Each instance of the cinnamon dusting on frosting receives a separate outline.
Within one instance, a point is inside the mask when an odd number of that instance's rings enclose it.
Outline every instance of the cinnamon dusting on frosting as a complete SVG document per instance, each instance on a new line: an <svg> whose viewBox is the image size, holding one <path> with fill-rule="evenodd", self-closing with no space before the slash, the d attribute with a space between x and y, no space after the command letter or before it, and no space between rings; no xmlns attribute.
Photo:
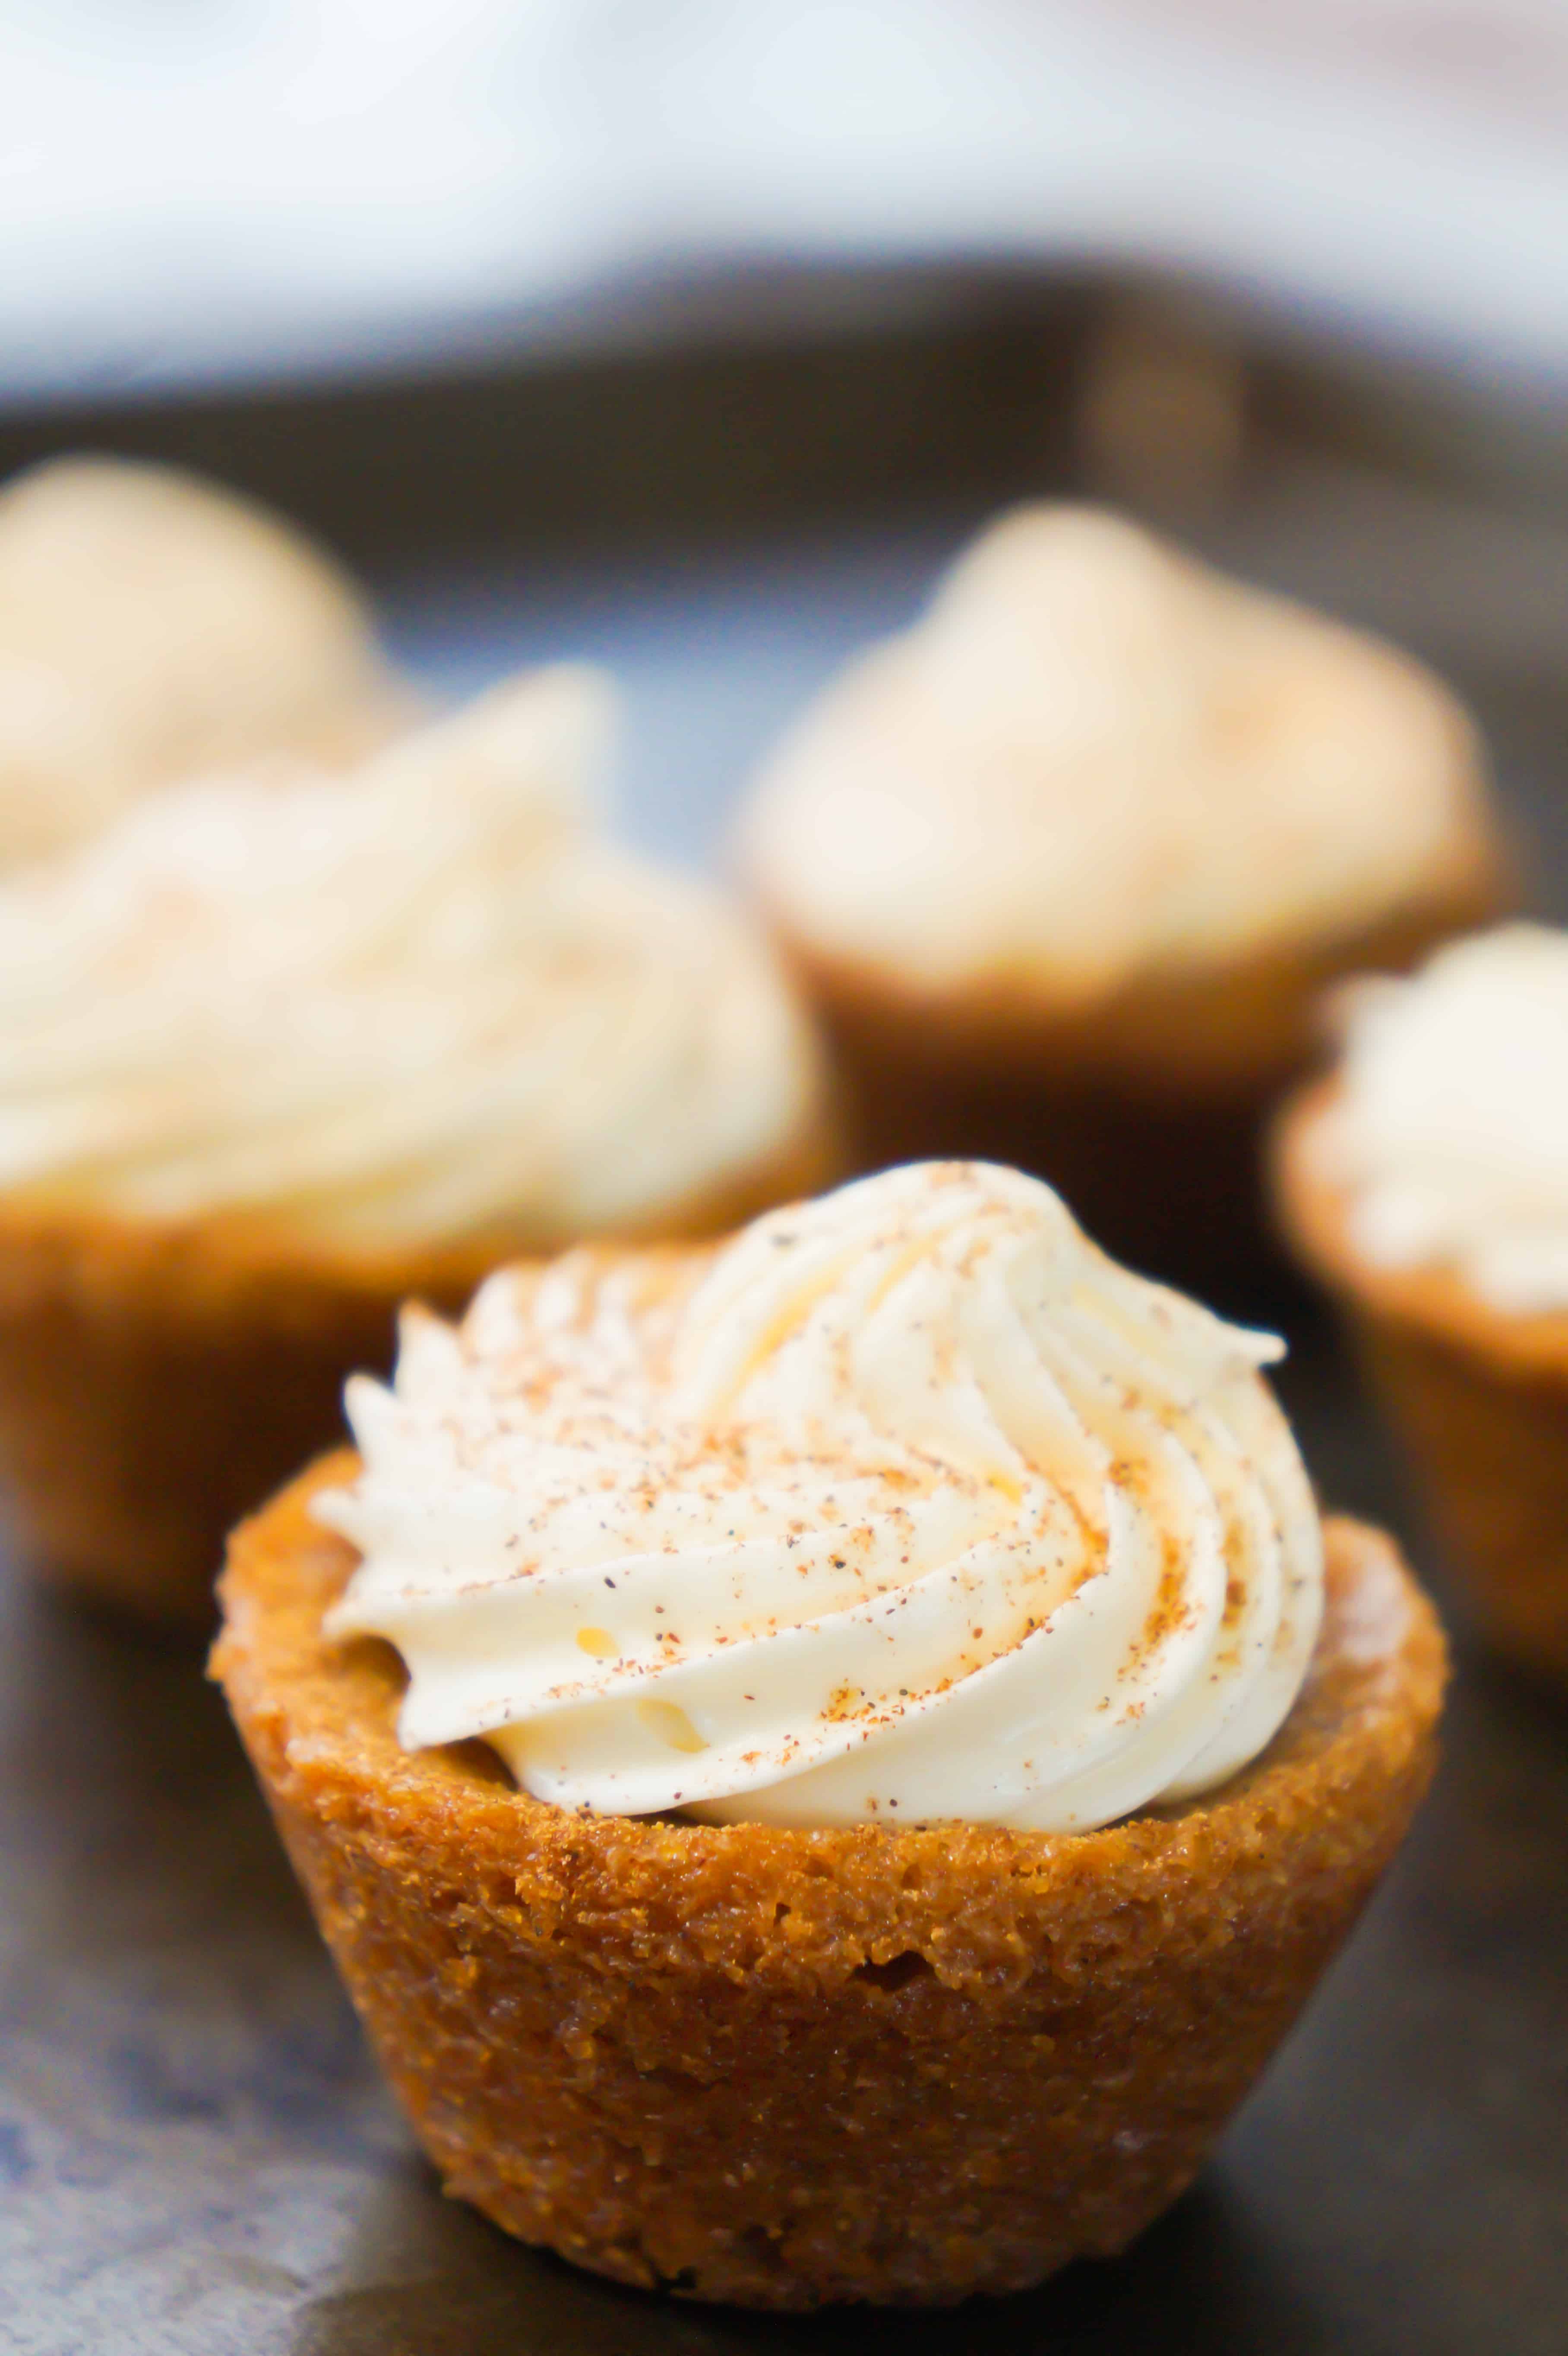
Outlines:
<svg viewBox="0 0 1568 2356"><path fill-rule="evenodd" d="M1000 1168L955 1163L900 1169L758 1222L705 1264L571 1255L539 1278L507 1273L486 1285L461 1331L419 1316L409 1323L395 1389L357 1381L349 1405L365 1466L357 1487L317 1507L364 1555L332 1626L389 1637L411 1668L402 1733L414 1745L485 1735L530 1790L560 1804L634 1814L681 1804L703 1814L804 1823L954 1816L1051 1829L1080 1827L1221 1781L1265 1744L1296 1694L1316 1633L1321 1585L1317 1516L1289 1433L1255 1369L1276 1348L1116 1268L1090 1246L1048 1187ZM672 1777L670 1708L695 1737Z"/></svg>

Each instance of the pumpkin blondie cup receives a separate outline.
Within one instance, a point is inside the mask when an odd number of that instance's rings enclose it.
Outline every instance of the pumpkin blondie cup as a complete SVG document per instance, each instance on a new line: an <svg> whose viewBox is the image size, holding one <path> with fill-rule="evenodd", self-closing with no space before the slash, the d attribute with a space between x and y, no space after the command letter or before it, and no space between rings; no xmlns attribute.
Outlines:
<svg viewBox="0 0 1568 2356"><path fill-rule="evenodd" d="M513 2233L620 2280L765 2307L949 2299L1030 2285L1075 2256L1118 2251L1182 2190L1284 2034L1393 1854L1430 1773L1445 1665L1438 1626L1386 1537L1320 1518L1290 1433L1258 1370L1278 1347L1115 1267L1091 1246L1049 1188L1013 1171L956 1163L907 1167L762 1219L729 1245L695 1251L591 1251L490 1279L459 1329L421 1314L406 1322L395 1387L351 1387L358 1451L318 1464L234 1538L213 1665L325 1933L393 2086L447 2186Z"/></svg>
<svg viewBox="0 0 1568 2356"><path fill-rule="evenodd" d="M1034 1169L1059 1187L1109 1249L1154 1273L1230 1299L1247 1296L1267 1266L1259 1152L1261 1119L1310 1055L1312 1009L1324 984L1348 971L1407 965L1433 942L1498 911L1508 887L1477 733L1454 695L1408 657L1307 609L1220 576L1125 520L1088 509L1039 505L1005 515L958 560L921 623L850 663L809 708L765 765L742 813L736 850L743 876L823 1018L850 1079L860 1160L870 1167L925 1154L979 1153Z"/></svg>
<svg viewBox="0 0 1568 2356"><path fill-rule="evenodd" d="M208 1609L227 1530L309 1453L341 1433L340 1388L351 1369L391 1362L397 1305L412 1295L455 1311L496 1263L603 1235L661 1238L716 1234L830 1173L833 1145L816 1042L769 948L713 889L622 851L604 831L599 802L610 744L610 691L595 674L563 669L524 677L343 774L215 779L147 797L76 852L0 883L0 1480L30 1554L75 1583L149 1610Z"/></svg>
<svg viewBox="0 0 1568 2356"><path fill-rule="evenodd" d="M1336 1069L1286 1108L1275 1145L1276 1197L1283 1224L1305 1266L1329 1288L1349 1318L1444 1548L1481 1631L1528 1670L1568 1684L1568 933L1518 924L1445 948L1415 978L1360 986L1341 1001L1342 1050Z"/></svg>

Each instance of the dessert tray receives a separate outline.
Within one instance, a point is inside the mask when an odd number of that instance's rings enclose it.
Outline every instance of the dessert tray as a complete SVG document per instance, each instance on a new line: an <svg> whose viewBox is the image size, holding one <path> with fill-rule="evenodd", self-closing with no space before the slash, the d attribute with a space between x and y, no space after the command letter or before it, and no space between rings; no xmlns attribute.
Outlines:
<svg viewBox="0 0 1568 2356"><path fill-rule="evenodd" d="M1120 2261L1075 2268L1031 2295L941 2313L757 2318L627 2293L515 2244L440 2193L378 2079L197 1651L41 1592L7 1568L0 1585L0 2349L34 2356L736 2356L746 2351L1203 2351L1337 2356L1561 2356L1568 2311L1568 1713L1457 1636L1458 1670L1437 1786L1398 1866L1343 1958L1199 2184ZM437 690L471 688L520 660L576 653L609 662L627 689L626 803L634 834L677 856L713 856L730 798L756 752L849 648L912 614L932 574L984 512L1014 491L1081 487L1137 502L1229 564L1398 636L1450 673L1486 722L1537 905L1568 918L1568 541L1524 496L1529 457L1500 423L1488 479L1469 464L1473 425L1339 358L1280 349L1244 323L1110 288L924 287L861 330L739 349L646 351L448 382L321 390L305 399L0 423L0 462L88 442L187 458L292 506L371 573L397 653ZM1293 1345L1280 1385L1309 1463L1334 1505L1391 1526L1443 1600L1445 1586L1323 1312L1294 1290L1264 1305ZM1151 352L1169 397L1140 420L1126 385L1148 380Z"/></svg>

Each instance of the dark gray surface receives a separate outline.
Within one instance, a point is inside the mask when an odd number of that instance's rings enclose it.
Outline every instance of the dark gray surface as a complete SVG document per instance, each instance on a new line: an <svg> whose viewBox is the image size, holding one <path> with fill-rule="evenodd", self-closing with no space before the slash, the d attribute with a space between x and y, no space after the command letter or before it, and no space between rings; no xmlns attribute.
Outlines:
<svg viewBox="0 0 1568 2356"><path fill-rule="evenodd" d="M1224 2350L1277 2356L1560 2356L1568 2340L1568 1711L1464 1653L1440 1784L1408 1850L1349 1950L1197 2189L1122 2262L1077 2269L1033 2297L938 2317L763 2322L621 2294L520 2249L440 2197L375 2077L197 1656L10 1581L0 1593L0 2346L33 2356L721 2356L736 2351L1079 2351ZM907 612L965 520L957 511L894 528L658 562L471 567L391 586L394 637L432 681L460 687L539 654L592 653L615 661L629 691L627 792L635 832L691 853L708 850L744 762L844 648ZM1284 1382L1309 1457L1331 1499L1408 1526L1380 1443L1328 1332L1303 1308ZM1489 639L1469 670L1497 727L1512 796L1534 816L1541 890L1555 902L1566 701L1538 660L1513 673ZM1214 529L1262 573L1290 578L1294 541L1266 498ZM1334 588L1347 609L1377 613L1402 592L1376 558L1381 526ZM1451 660L1467 663L1465 601L1458 588L1430 633ZM1356 487L1339 482L1345 546L1355 549Z"/></svg>

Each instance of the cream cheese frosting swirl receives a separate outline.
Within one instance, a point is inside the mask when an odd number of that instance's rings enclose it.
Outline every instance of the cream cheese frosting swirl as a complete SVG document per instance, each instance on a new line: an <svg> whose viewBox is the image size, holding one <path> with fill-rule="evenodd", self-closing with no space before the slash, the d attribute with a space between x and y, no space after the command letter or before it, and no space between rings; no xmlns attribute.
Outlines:
<svg viewBox="0 0 1568 2356"><path fill-rule="evenodd" d="M1318 1143L1328 1177L1349 1191L1351 1232L1357 1247L1372 1264L1392 1269L1449 1268L1493 1308L1515 1314L1568 1312L1568 933L1519 923L1446 947L1412 980L1358 982L1342 1001L1341 1087Z"/></svg>
<svg viewBox="0 0 1568 2356"><path fill-rule="evenodd" d="M746 871L790 935L812 951L930 989L1026 981L1064 1007L1095 1001L1147 976L1355 934L1411 904L1470 885L1495 864L1479 744L1464 711L1436 679L1388 647L1189 561L1132 523L1085 508L1021 508L988 529L955 565L920 625L853 662L792 730L765 769L741 824Z"/></svg>
<svg viewBox="0 0 1568 2356"><path fill-rule="evenodd" d="M541 1277L511 1270L490 1280L458 1330L420 1314L408 1322L393 1388L356 1377L348 1399L363 1469L354 1488L318 1498L315 1511L362 1554L328 1628L389 1638L410 1671L400 1730L411 1747L484 1736L529 1792L560 1806L812 1826L956 1818L1040 1830L1082 1829L1221 1783L1266 1746L1301 1686L1322 1608L1320 1526L1296 1448L1258 1368L1281 1348L1108 1261L1042 1183L989 1164L912 1164L759 1220L710 1259L568 1256Z"/></svg>
<svg viewBox="0 0 1568 2356"><path fill-rule="evenodd" d="M219 778L148 796L77 854L0 883L0 1187L142 1219L282 1218L292 1235L369 1250L493 1231L533 1249L665 1221L794 1152L817 1117L820 1077L812 1038L769 951L714 890L622 852L600 829L613 712L606 681L567 668L524 676L340 776Z"/></svg>
<svg viewBox="0 0 1568 2356"><path fill-rule="evenodd" d="M90 457L54 460L18 476L0 489L0 862L43 857L91 834L141 792L269 751L345 758L365 752L410 722L414 702L379 657L367 608L345 575L303 537L245 500L190 476L155 466Z"/></svg>

